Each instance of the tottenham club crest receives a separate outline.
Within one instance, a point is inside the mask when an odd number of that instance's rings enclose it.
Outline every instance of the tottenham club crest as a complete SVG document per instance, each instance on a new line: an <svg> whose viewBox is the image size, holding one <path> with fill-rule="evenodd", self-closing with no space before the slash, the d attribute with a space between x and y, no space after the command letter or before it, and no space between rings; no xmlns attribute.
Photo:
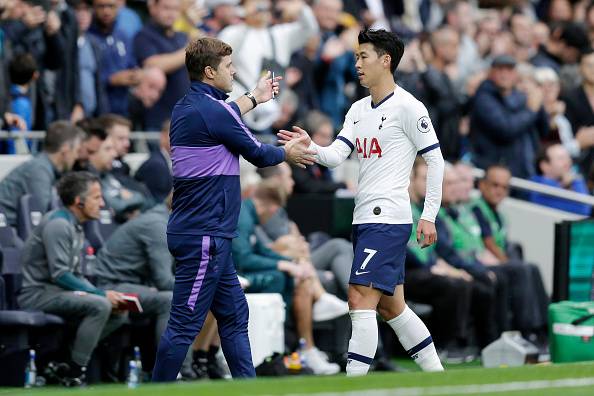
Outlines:
<svg viewBox="0 0 594 396"><path fill-rule="evenodd" d="M423 116L418 120L417 124L417 128L420 132L425 133L429 132L431 128L431 123L429 117L425 116Z"/></svg>

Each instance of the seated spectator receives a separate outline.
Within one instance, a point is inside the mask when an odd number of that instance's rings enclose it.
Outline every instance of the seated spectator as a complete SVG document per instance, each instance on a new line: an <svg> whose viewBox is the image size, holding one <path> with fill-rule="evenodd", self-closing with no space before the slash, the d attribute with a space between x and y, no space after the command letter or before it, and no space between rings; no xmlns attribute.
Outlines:
<svg viewBox="0 0 594 396"><path fill-rule="evenodd" d="M292 167L293 178L295 182L295 194L312 193L325 193L332 194L341 189L346 189L355 190L354 186L346 184L342 182L335 182L329 169L316 163L304 169L296 166ZM332 143L334 136L334 132L331 119L319 111L311 111L305 118L303 127L309 132L313 142L323 147L328 146Z"/></svg>
<svg viewBox="0 0 594 396"><path fill-rule="evenodd" d="M135 174L135 179L144 184L148 189L156 202L162 202L173 188L173 183L172 168L170 154L170 146L169 135L170 123L168 119L163 125L159 139L160 150L152 151L150 156L139 168Z"/></svg>
<svg viewBox="0 0 594 396"><path fill-rule="evenodd" d="M102 143L107 137L106 132L96 119L84 119L75 124L84 131L84 137L79 148L78 157L72 169L77 171L88 170L89 160L90 156L96 153L100 148Z"/></svg>
<svg viewBox="0 0 594 396"><path fill-rule="evenodd" d="M580 174L576 174L572 168L573 164L569 153L565 147L560 144L554 144L543 147L536 160L538 175L532 177L531 180L542 184L583 194L589 194L587 186L583 178ZM531 202L568 212L589 216L591 213L591 205L574 202L569 200L535 192L530 192L529 199Z"/></svg>
<svg viewBox="0 0 594 396"><path fill-rule="evenodd" d="M426 193L426 183L427 165L421 157L417 157L414 164L409 191L411 199L411 205L413 217L413 227L407 247L406 264L406 276L407 298L416 302L430 304L433 308L429 323L430 330L437 348L442 351L442 359L449 363L461 363L472 357L465 348L467 344L473 283L472 276L463 270L455 268L442 259L437 257L434 244L423 250L416 239L416 225L421 216L423 208L423 199Z"/></svg>
<svg viewBox="0 0 594 396"><path fill-rule="evenodd" d="M137 64L133 55L133 50L131 42L123 31L119 30L115 25L118 12L118 0L93 0L94 16L89 32L95 37L100 47L100 61L98 66L100 71L100 79L107 96L109 107L109 112L125 116L128 114L128 92L129 88L138 84L142 76L142 72L136 68Z"/></svg>
<svg viewBox="0 0 594 396"><path fill-rule="evenodd" d="M67 121L58 121L51 124L47 130L43 145L43 152L34 158L20 165L10 172L0 183L0 206L4 209L8 224L14 227L17 225L17 213L20 197L28 193L35 197L44 213L49 210L51 202L52 187L61 174L71 170L77 158L82 135L82 131Z"/></svg>
<svg viewBox="0 0 594 396"><path fill-rule="evenodd" d="M145 198L141 193L125 188L111 172L112 166L117 154L112 136L108 136L101 145L99 150L89 157L90 171L96 174L100 177L105 202L114 212L116 221L122 223L138 215L141 209L145 204Z"/></svg>
<svg viewBox="0 0 594 396"><path fill-rule="evenodd" d="M39 73L36 62L31 54L22 54L14 57L9 65L9 76L12 84L10 88L10 106L11 112L19 116L25 121L27 130L32 130L32 124L33 110L30 95L30 86L39 78ZM23 147L21 139L21 147L17 148L19 141L9 140L7 143L7 154L14 154L18 152L20 154L28 153L34 147L31 141L27 139L27 145ZM18 129L13 127L13 130Z"/></svg>
<svg viewBox="0 0 594 396"><path fill-rule="evenodd" d="M479 168L485 168L494 163L504 163L510 167L513 175L517 177L528 178L534 174L534 160L540 139L548 133L548 121L546 113L542 107L542 94L539 89L532 89L527 97L515 88L518 79L515 59L507 55L502 55L495 57L490 68L489 78L480 85L473 100L470 124L470 134L473 153L473 161Z"/></svg>
<svg viewBox="0 0 594 396"><path fill-rule="evenodd" d="M143 68L143 76L139 84L132 89L129 108L130 119L132 122L134 130L141 131L146 130L145 119L145 111L153 107L161 97L167 83L167 78L165 74L161 69L154 67Z"/></svg>
<svg viewBox="0 0 594 396"><path fill-rule="evenodd" d="M300 232L297 226L289 217L283 205L266 223L261 225L257 234L260 241L278 253L284 252L294 259L302 258L312 262L325 286L338 291L346 297L348 290L348 286L353 258L353 251L352 244L344 239L337 238L329 239L310 251L309 244L304 246L305 238ZM282 188L286 198L292 195L295 182L293 181L291 167L286 163L282 163L275 166L258 169L258 173L265 179L273 181ZM326 272L330 272L330 277Z"/></svg>
<svg viewBox="0 0 594 396"><path fill-rule="evenodd" d="M64 386L85 386L85 372L92 353L98 342L123 324L127 316L113 312L122 308L124 302L119 292L100 289L94 286L82 275L80 260L83 248L84 234L82 226L85 222L99 218L100 208L103 204L100 184L96 177L86 172L76 172L63 176L58 186L58 193L65 207L54 211L46 215L25 244L23 254L23 285L19 295L19 304L24 309L39 310L61 316L78 326L73 342L70 359L66 364L50 365L54 370L51 376L56 376Z"/></svg>
<svg viewBox="0 0 594 396"><path fill-rule="evenodd" d="M495 313L500 311L500 305L507 307L507 294L501 293L496 289L498 285L496 275L478 259L478 255L482 248L479 230L475 236L462 226L458 219L459 214L455 206L459 199L459 195L461 180L452 165L446 165L443 182L442 206L436 220L438 238L435 250L439 258L459 270L463 270L462 277L467 273L473 278L472 309L472 314L476 322L478 347L482 348L495 340L499 333L498 329L501 325L499 316Z"/></svg>
<svg viewBox="0 0 594 396"><path fill-rule="evenodd" d="M337 364L329 363L326 358L314 345L312 321L329 320L346 314L348 310L346 303L326 293L322 287L311 263L306 261L295 262L274 252L255 238L255 229L257 225L266 223L284 204L285 196L274 181L263 181L256 189L253 198L242 201L238 226L239 236L233 240L232 247L233 257L238 273L248 279L250 284L246 290L247 293L281 293L288 312L294 312L298 337L305 339L304 356L309 366L315 374L337 374L340 369Z"/></svg>
<svg viewBox="0 0 594 396"><path fill-rule="evenodd" d="M541 336L546 333L548 297L545 291L539 268L533 264L525 263L519 254L512 251L508 238L506 224L503 214L498 211L498 205L508 196L511 173L507 167L499 165L491 165L485 172L484 176L479 183L481 197L475 201L472 209L480 225L482 238L485 246L502 264L503 268L507 269L512 291L512 308L514 328L523 332L524 336L529 337L534 335Z"/></svg>
<svg viewBox="0 0 594 396"><path fill-rule="evenodd" d="M173 31L173 24L180 14L180 0L148 0L148 6L150 18L134 39L134 55L138 64L144 67L155 67L161 69L167 76L167 84L159 100L150 108L144 110L144 122L145 130L154 131L160 130L163 122L170 117L174 104L185 95L190 84L185 67L185 48L188 43L188 36L184 33Z"/></svg>

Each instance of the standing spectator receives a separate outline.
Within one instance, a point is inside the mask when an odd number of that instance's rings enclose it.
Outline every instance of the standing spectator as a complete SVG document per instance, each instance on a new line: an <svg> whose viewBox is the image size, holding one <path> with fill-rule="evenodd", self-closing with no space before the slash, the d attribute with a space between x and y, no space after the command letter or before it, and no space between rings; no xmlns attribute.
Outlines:
<svg viewBox="0 0 594 396"><path fill-rule="evenodd" d="M540 89L532 89L527 96L520 92L514 87L518 79L515 59L507 55L500 55L493 60L488 79L480 85L473 100L473 106L471 112L470 136L473 149L473 161L478 167L485 168L494 163L505 162L510 168L513 175L517 177L527 178L535 174L534 163L539 140L548 132L548 121L546 113L542 107L542 93Z"/></svg>
<svg viewBox="0 0 594 396"><path fill-rule="evenodd" d="M139 168L135 174L135 179L145 184L156 202L162 202L167 196L173 187L172 165L170 155L170 142L169 138L170 124L168 119L163 125L161 131L159 145L159 150L152 151L150 156Z"/></svg>
<svg viewBox="0 0 594 396"><path fill-rule="evenodd" d="M173 26L173 30L177 32L183 32L188 36L190 40L196 39L204 35L204 34L199 27L202 25L203 18L207 15L208 11L203 2L197 2L193 0L181 0L181 11Z"/></svg>
<svg viewBox="0 0 594 396"><path fill-rule="evenodd" d="M20 305L25 309L38 310L62 316L77 327L73 342L69 361L64 365L58 365L54 374L64 386L84 386L86 367L98 342L110 334L124 323L126 315L116 314L116 310L125 304L121 294L115 291L96 288L83 276L80 262L84 241L84 233L82 225L87 221L99 219L103 202L99 180L94 176L86 172L78 172L65 175L58 185L58 194L65 207L48 213L26 242L23 251L23 286L18 297Z"/></svg>
<svg viewBox="0 0 594 396"><path fill-rule="evenodd" d="M19 116L25 121L27 130L32 130L32 105L30 97L30 87L39 76L36 62L32 55L28 54L24 54L15 56L9 65L9 76L12 84L10 88L10 108L11 112ZM17 153L16 141L10 139L7 143L7 154L13 154ZM31 142L27 141L28 145L28 149L23 147L18 153L22 154L23 148L27 152L32 148ZM12 129L18 129L13 127Z"/></svg>
<svg viewBox="0 0 594 396"><path fill-rule="evenodd" d="M316 3L314 10L321 32L321 40L316 61L315 73L321 110L330 116L333 122L334 129L340 129L349 103L344 92L346 82L357 81L357 74L354 66L355 62L354 52L346 41L346 35L340 36L337 33L340 18L343 7L343 0L321 0Z"/></svg>
<svg viewBox="0 0 594 396"><path fill-rule="evenodd" d="M270 0L246 0L244 4L245 14L245 23L229 26L220 32L219 37L222 41L227 42L233 49L233 61L237 71L234 77L235 81L234 88L230 95L231 99L239 97L256 84L263 72L269 70L279 75L284 74L284 70L289 64L292 54L303 47L311 36L317 33L318 27L311 9L301 0L283 1L283 12L298 20L294 22L277 24L271 26L272 12ZM262 104L243 117L244 121L247 126L254 131L267 132L273 123L280 115L280 106L275 100Z"/></svg>
<svg viewBox="0 0 594 396"><path fill-rule="evenodd" d="M571 158L566 148L560 144L554 144L543 147L536 160L538 171L538 175L532 177L533 181L554 187L585 194L589 194L586 184L581 175L575 173L572 169L572 163ZM537 203L546 206L565 211L588 216L591 214L591 206L587 204L583 204L535 192L531 192L529 198L531 202Z"/></svg>
<svg viewBox="0 0 594 396"><path fill-rule="evenodd" d="M117 29L115 25L118 9L117 0L93 0L94 18L89 32L95 37L100 44L101 49L99 66L101 82L106 91L109 105L109 112L126 116L128 112L128 88L138 84L141 77L141 71L136 68L136 63L133 56L131 43L123 32Z"/></svg>
<svg viewBox="0 0 594 396"><path fill-rule="evenodd" d="M160 130L163 122L169 118L174 105L180 98L184 96L190 84L188 76L184 67L185 57L185 48L188 41L187 34L173 31L173 25L180 13L180 0L149 0L148 5L151 18L137 35L134 41L134 53L138 64L144 67L156 67L162 70L167 76L167 85L161 97L152 108L144 110L145 130L156 131Z"/></svg>
<svg viewBox="0 0 594 396"><path fill-rule="evenodd" d="M566 112L567 117L571 124L576 139L581 140L585 140L585 146L588 146L591 140L590 136L594 133L594 106L590 103L594 103L594 49L589 49L582 54L580 61L580 72L582 79L581 85L568 91L562 98L567 107ZM579 160L578 164L583 174L588 174L594 161L594 150L590 147Z"/></svg>
<svg viewBox="0 0 594 396"><path fill-rule="evenodd" d="M92 17L92 0L71 0L75 13L78 24L78 32L79 34L77 42L78 48L78 70L80 93L80 102L84 117L93 117L108 111L109 105L104 86L101 81L101 47L99 42L96 37L88 32L91 25Z"/></svg>
<svg viewBox="0 0 594 396"><path fill-rule="evenodd" d="M65 172L71 170L77 158L82 133L80 129L65 121L57 121L49 125L43 144L43 152L34 158L20 165L9 173L0 183L0 206L4 209L8 224L14 227L17 223L17 216L18 204L20 197L26 194L31 194L36 198L43 213L50 209L52 187L56 180Z"/></svg>
<svg viewBox="0 0 594 396"><path fill-rule="evenodd" d="M320 39L319 34L311 37L305 45L304 48L293 55L289 67L285 70L284 80L288 87L292 89L298 97L299 107L296 115L298 119L303 118L311 111L320 109L318 94L316 84L316 78L315 73Z"/></svg>
<svg viewBox="0 0 594 396"><path fill-rule="evenodd" d="M312 193L332 194L341 189L345 189L349 188L354 191L354 186L349 186L342 182L335 182L329 169L322 165L316 163L304 169L296 166L292 167L293 175L295 182L295 194ZM325 115L318 111L313 111L307 115L304 121L303 126L310 134L312 141L322 147L328 146L332 143L334 136L332 121Z"/></svg>
<svg viewBox="0 0 594 396"><path fill-rule="evenodd" d="M20 19L10 21L4 24L3 29L7 38L11 42L13 54L31 53L37 62L41 77L46 70L56 71L63 67L66 56L66 50L63 38L60 33L61 21L57 13L53 10L47 11L34 0L21 0L20 4L22 15ZM53 110L54 98L54 87L50 82L43 78L34 86L35 93L32 98L35 111L32 123L35 129L44 130L50 122L56 118Z"/></svg>
<svg viewBox="0 0 594 396"><path fill-rule="evenodd" d="M118 12L116 20L116 28L124 33L127 37L130 42L132 42L135 36L142 28L142 20L134 10L130 8L126 5L127 0L117 0L118 6Z"/></svg>

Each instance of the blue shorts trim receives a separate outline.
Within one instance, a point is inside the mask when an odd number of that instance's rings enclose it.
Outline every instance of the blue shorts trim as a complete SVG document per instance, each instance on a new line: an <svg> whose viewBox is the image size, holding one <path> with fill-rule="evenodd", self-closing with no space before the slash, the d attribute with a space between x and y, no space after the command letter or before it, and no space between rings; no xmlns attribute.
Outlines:
<svg viewBox="0 0 594 396"><path fill-rule="evenodd" d="M412 230L412 224L396 224L370 223L353 225L353 232L352 236L354 256L349 283L371 287L381 291L387 295L393 295L397 285L404 283L404 272L406 252L406 246Z"/></svg>

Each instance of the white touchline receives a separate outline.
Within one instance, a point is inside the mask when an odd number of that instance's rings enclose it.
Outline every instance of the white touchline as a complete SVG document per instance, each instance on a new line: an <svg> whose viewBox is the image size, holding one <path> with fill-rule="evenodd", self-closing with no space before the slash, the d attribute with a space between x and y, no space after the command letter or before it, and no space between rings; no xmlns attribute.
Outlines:
<svg viewBox="0 0 594 396"><path fill-rule="evenodd" d="M375 389L338 392L308 393L307 396L360 396L363 394L366 396L428 396L451 395L477 394L500 393L515 391L547 389L550 388L572 388L590 386L594 386L594 377L587 377L583 378L573 378L554 380L522 381L503 383L468 385L446 386L418 387L408 387L392 389ZM304 396L307 394L289 394L288 396Z"/></svg>

